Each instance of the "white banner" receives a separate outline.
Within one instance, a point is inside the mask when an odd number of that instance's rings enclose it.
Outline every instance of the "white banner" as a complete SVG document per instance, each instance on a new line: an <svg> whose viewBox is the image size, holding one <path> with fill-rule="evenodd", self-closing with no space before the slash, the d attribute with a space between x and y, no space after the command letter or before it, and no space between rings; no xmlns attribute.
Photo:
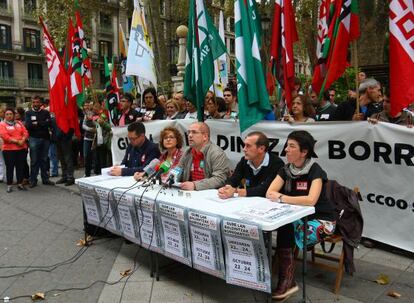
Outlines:
<svg viewBox="0 0 414 303"><path fill-rule="evenodd" d="M312 134L317 141L315 151L318 157L317 161L327 173L329 179L335 179L341 184L351 188L359 187L362 196L361 207L365 221L363 235L369 238L410 251L414 252L414 231L412 225L414 214L414 190L412 186L414 159L413 129L388 123L381 123L374 125L364 122L320 122L313 124L290 124L283 122L269 122L258 123L245 132L256 131L262 131L268 136L271 142L270 151L276 153L285 161L284 148L288 134L294 130L306 130ZM227 153L233 168L243 155L243 136L240 135L238 122L220 120L207 122L211 130L211 141L221 147ZM193 120L176 120L172 121L158 121L146 123L147 137L158 143L160 131L166 126L175 125L184 134ZM127 133L126 128L113 128L112 148L114 163L121 163L127 144Z"/></svg>

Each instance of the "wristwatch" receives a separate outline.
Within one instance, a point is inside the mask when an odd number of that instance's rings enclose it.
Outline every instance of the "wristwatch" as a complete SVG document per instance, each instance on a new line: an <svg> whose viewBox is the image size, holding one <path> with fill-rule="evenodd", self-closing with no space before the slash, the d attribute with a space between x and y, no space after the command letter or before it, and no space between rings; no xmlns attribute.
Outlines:
<svg viewBox="0 0 414 303"><path fill-rule="evenodd" d="M277 202L279 203L283 203L282 199L283 195L282 193L278 198Z"/></svg>

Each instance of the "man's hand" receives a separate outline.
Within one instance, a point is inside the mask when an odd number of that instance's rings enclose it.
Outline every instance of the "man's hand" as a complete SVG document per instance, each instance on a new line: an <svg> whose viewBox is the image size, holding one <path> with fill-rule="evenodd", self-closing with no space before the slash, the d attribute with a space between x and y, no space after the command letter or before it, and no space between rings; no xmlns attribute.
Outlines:
<svg viewBox="0 0 414 303"><path fill-rule="evenodd" d="M218 196L222 199L227 199L233 197L236 191L237 190L230 185L225 185L225 186L220 188L218 191Z"/></svg>
<svg viewBox="0 0 414 303"><path fill-rule="evenodd" d="M363 121L364 119L364 114L362 113L358 113L360 114L354 114L352 118L353 121Z"/></svg>
<svg viewBox="0 0 414 303"><path fill-rule="evenodd" d="M195 186L194 182L188 181L184 182L182 182L180 186L181 189L184 190L192 191L195 190Z"/></svg>
<svg viewBox="0 0 414 303"><path fill-rule="evenodd" d="M110 173L109 171L110 175L117 176L121 176L122 174L122 168L119 166L113 166L110 171Z"/></svg>

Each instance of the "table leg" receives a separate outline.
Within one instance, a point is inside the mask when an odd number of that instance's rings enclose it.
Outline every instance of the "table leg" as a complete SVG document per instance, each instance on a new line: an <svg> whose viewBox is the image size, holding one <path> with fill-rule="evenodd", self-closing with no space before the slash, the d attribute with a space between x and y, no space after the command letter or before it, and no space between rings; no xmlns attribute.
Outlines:
<svg viewBox="0 0 414 303"><path fill-rule="evenodd" d="M302 268L302 281L303 285L302 289L303 289L302 299L300 302L306 303L306 281L307 259L307 235L308 219L306 216L304 219L303 217L304 227L303 246Z"/></svg>
<svg viewBox="0 0 414 303"><path fill-rule="evenodd" d="M153 278L154 276L154 264L153 257L153 253L154 252L150 251L150 277Z"/></svg>
<svg viewBox="0 0 414 303"><path fill-rule="evenodd" d="M156 272L156 281L159 281L159 271L160 273L159 268L159 255L157 252L155 255L155 266L156 270L155 268Z"/></svg>
<svg viewBox="0 0 414 303"><path fill-rule="evenodd" d="M265 244L267 244L267 252L269 265L270 271L270 284L272 289L273 281L272 262L272 231L264 232ZM268 303L271 303L272 301L272 290L270 294L268 297Z"/></svg>

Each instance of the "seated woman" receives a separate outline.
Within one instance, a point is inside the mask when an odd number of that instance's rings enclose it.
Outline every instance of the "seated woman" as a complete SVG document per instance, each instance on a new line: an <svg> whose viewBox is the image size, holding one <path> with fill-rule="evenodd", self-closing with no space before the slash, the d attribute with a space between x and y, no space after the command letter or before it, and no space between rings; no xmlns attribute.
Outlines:
<svg viewBox="0 0 414 303"><path fill-rule="evenodd" d="M315 120L309 116L313 116L314 110L312 106L308 101L304 95L298 95L293 99L290 114L284 116L282 120L285 121L292 123L295 122L304 122L306 123L315 122Z"/></svg>
<svg viewBox="0 0 414 303"><path fill-rule="evenodd" d="M206 105L207 115L205 115L205 119L220 119L222 118L222 114L220 113L218 109L218 105L215 99L212 98L205 102Z"/></svg>
<svg viewBox="0 0 414 303"><path fill-rule="evenodd" d="M327 234L332 234L335 227L329 224L334 224L334 210L325 197L325 186L327 179L327 174L312 158L314 151L315 140L307 131L294 131L288 135L286 151L287 164L279 170L278 174L271 184L266 193L266 197L276 202L315 207L315 214L310 216L309 220L318 219L321 224L324 223L332 228L326 231L321 228L317 228L318 232L323 230ZM298 291L298 287L294 279L294 266L293 249L295 245L295 231L294 224L288 224L279 228L277 234L277 253L279 260L279 279L277 288L272 297L277 300L283 299Z"/></svg>
<svg viewBox="0 0 414 303"><path fill-rule="evenodd" d="M160 139L159 143L161 151L160 162L166 161L170 161L171 165L170 170L177 166L181 158L182 154L183 138L181 134L176 127L166 127L161 131L160 135ZM134 180L139 181L144 177L144 172L138 172L134 174ZM162 182L166 181L168 177L168 172L161 175Z"/></svg>

